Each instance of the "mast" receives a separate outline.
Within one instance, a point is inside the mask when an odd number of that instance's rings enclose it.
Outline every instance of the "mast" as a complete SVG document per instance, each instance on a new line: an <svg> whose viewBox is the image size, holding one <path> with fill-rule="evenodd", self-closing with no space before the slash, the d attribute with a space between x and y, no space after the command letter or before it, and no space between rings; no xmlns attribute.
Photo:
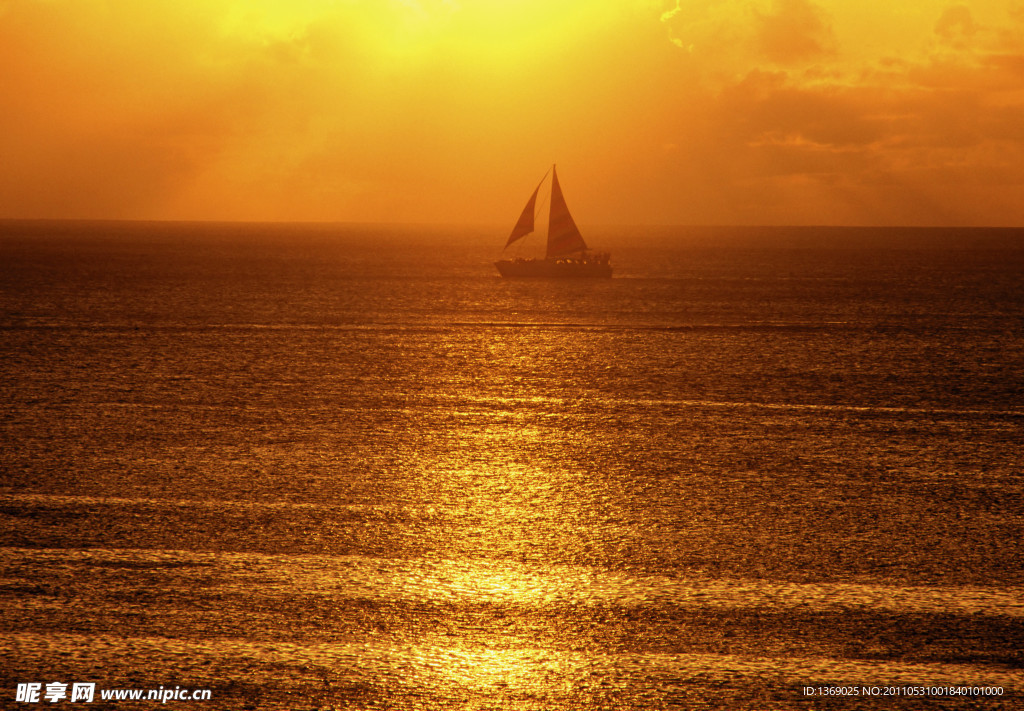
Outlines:
<svg viewBox="0 0 1024 711"><path fill-rule="evenodd" d="M554 165L552 171L552 186L546 258L557 257L586 250L587 246L582 237L569 211L560 187ZM536 194L536 190L528 206L531 210L530 221L532 231L532 207Z"/></svg>

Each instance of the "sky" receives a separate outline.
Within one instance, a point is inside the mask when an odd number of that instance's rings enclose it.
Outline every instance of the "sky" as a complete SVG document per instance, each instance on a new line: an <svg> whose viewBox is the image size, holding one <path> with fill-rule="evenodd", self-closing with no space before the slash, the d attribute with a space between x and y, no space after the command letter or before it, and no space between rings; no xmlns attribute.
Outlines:
<svg viewBox="0 0 1024 711"><path fill-rule="evenodd" d="M579 224L1024 226L1024 0L906 0L866 3L856 0L0 0L0 218L52 218L513 223L539 179L555 162L566 198Z"/></svg>

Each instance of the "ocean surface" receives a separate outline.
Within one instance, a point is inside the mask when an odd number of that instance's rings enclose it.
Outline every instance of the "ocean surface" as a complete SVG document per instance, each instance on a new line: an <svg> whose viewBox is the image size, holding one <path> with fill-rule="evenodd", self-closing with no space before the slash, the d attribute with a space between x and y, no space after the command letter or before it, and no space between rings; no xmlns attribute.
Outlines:
<svg viewBox="0 0 1024 711"><path fill-rule="evenodd" d="M592 246L612 251L613 280L502 281L494 268L507 228L412 226L0 222L0 708L91 707L69 698L74 683L95 683L94 707L204 709L1021 709L1024 697L1024 230L775 228L607 228L584 231ZM101 691L207 690L209 699L102 701ZM39 703L23 702L30 684L38 684Z"/></svg>

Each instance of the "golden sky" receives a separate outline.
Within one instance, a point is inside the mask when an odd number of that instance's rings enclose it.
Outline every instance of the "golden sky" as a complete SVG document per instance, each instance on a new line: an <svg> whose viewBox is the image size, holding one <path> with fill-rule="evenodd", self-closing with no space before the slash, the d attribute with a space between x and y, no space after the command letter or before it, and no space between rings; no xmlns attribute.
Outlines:
<svg viewBox="0 0 1024 711"><path fill-rule="evenodd" d="M585 224L815 224L1024 225L1024 0L862 2L849 0L0 0L0 217L365 221L513 223L533 187L554 161L576 221Z"/></svg>

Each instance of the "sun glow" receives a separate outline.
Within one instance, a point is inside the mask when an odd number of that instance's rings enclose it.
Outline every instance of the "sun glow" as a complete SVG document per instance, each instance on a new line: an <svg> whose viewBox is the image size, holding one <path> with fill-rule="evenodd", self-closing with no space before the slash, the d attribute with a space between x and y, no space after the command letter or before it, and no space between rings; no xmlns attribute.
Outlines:
<svg viewBox="0 0 1024 711"><path fill-rule="evenodd" d="M865 5L839 0L280 0L143 3L125 1L5 0L0 18L0 61L5 75L0 116L0 216L461 221L503 220L512 194L550 162L576 167L591 179L573 203L595 222L1024 224L1019 186L1024 180L1024 94L1020 89L1024 11L994 0L965 4L921 0L911 5Z"/></svg>

